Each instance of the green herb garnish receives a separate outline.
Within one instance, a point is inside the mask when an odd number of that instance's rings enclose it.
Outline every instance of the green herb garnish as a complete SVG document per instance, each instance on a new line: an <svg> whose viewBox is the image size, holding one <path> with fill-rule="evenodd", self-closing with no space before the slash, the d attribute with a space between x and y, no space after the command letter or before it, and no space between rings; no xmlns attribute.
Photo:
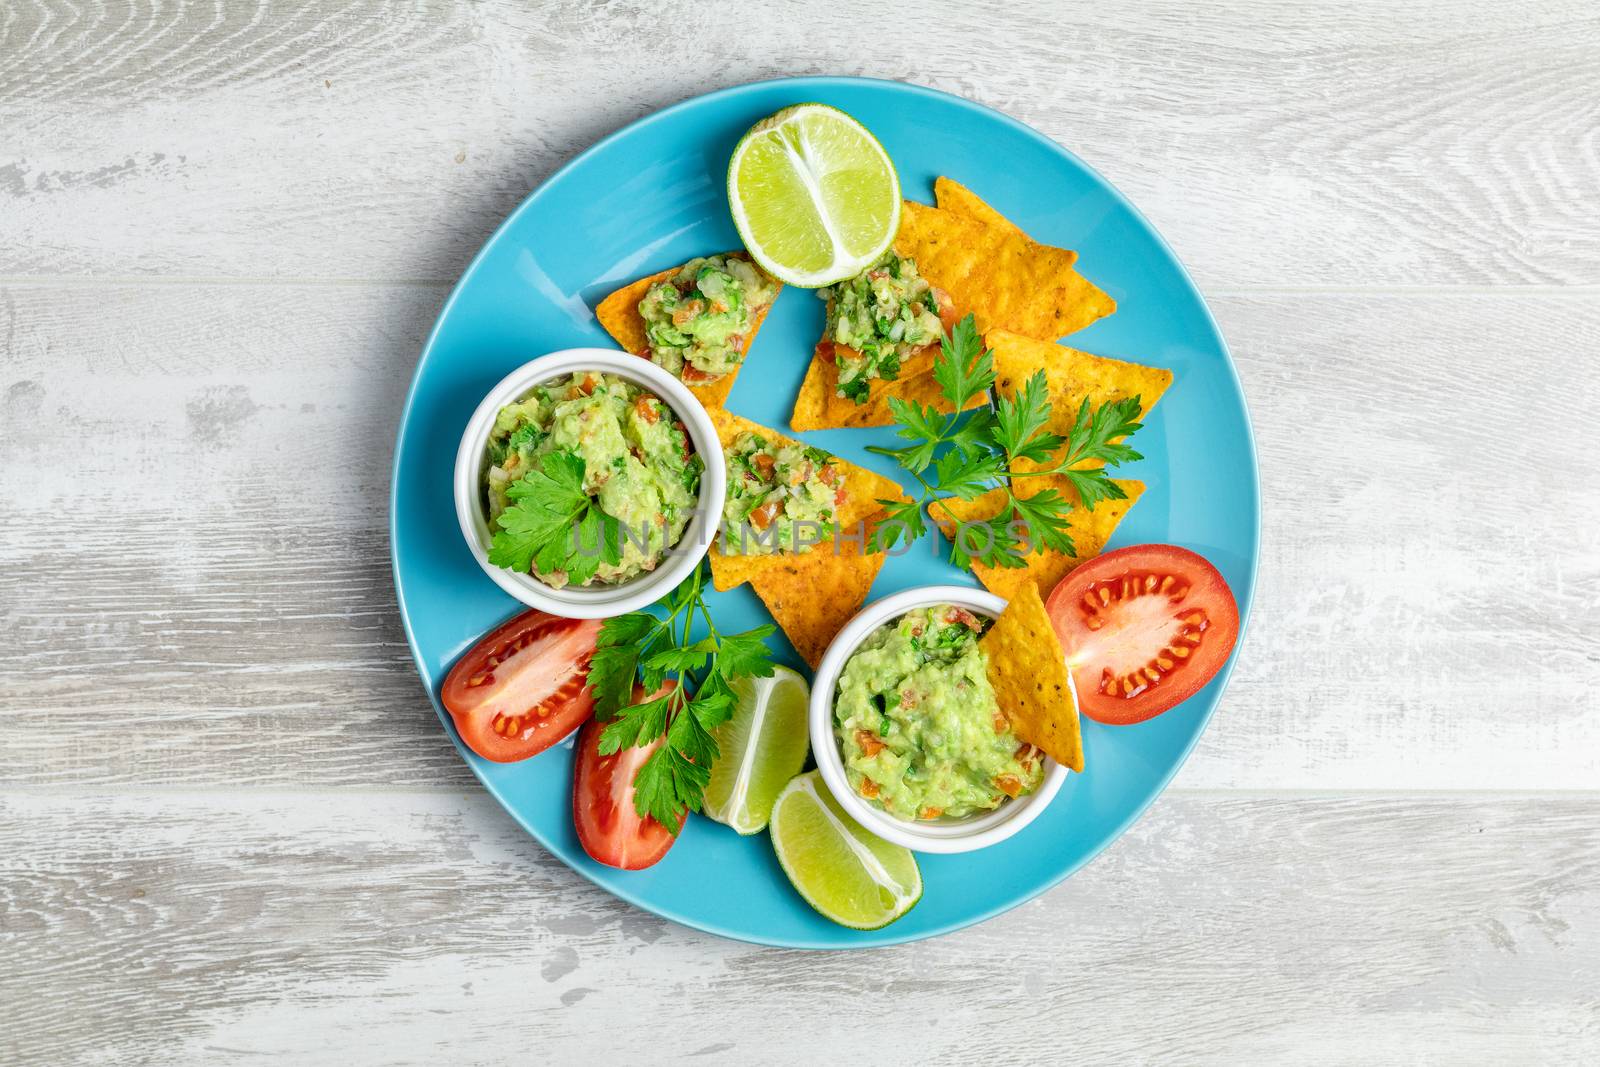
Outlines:
<svg viewBox="0 0 1600 1067"><path fill-rule="evenodd" d="M599 719L607 721L597 744L601 755L610 755L625 747L645 746L665 735L665 742L642 764L634 780L634 803L638 815L652 817L676 835L686 811L699 811L712 766L720 753L711 732L732 714L734 698L728 682L739 676L770 676L774 669L764 639L776 630L769 624L739 634L723 635L717 630L705 603L706 569L703 564L660 603L664 618L640 611L608 619L602 626L588 676ZM632 702L636 680L647 694L657 694L670 679L677 685L639 703ZM690 640L697 619L703 620L708 634L696 640Z"/></svg>
<svg viewBox="0 0 1600 1067"><path fill-rule="evenodd" d="M1127 495L1108 474L1106 467L1143 458L1122 440L1141 428L1139 396L1104 403L1094 409L1086 397L1066 438L1047 431L1052 408L1044 371L1036 372L1012 397L1001 397L990 407L962 413L969 401L994 386L993 356L984 348L970 313L942 338L933 373L954 413L946 416L935 407L890 397L899 436L911 443L897 448L869 447L870 451L892 457L923 486L922 498L914 502L880 500L889 513L873 534L873 551L891 550L901 539L911 542L925 535L924 508L942 495L971 500L997 487L1005 490L1006 504L982 525L987 531L969 530L952 545L951 562L970 568L974 559L991 566L1022 567L1024 539L1075 557L1067 520L1075 504L1052 487L1022 498L1013 490L1018 479L1061 475L1075 488L1080 505L1092 509L1099 501L1122 499ZM1030 469L1018 470L1018 460L1030 461ZM1093 460L1106 466L1082 467Z"/></svg>
<svg viewBox="0 0 1600 1067"><path fill-rule="evenodd" d="M541 456L537 467L507 487L506 494L512 503L499 515L488 554L491 564L526 573L564 574L568 583L581 584L592 579L602 562L615 566L621 559L620 522L605 512L584 488L586 464L582 457L572 452L553 451Z"/></svg>

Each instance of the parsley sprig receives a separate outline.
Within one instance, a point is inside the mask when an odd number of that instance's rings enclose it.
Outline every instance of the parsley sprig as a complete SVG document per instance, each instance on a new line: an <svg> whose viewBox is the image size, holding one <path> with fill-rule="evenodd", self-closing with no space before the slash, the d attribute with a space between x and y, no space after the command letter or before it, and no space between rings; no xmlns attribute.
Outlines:
<svg viewBox="0 0 1600 1067"><path fill-rule="evenodd" d="M620 560L621 527L617 519L606 513L584 488L586 462L579 454L566 451L552 451L541 456L536 467L507 487L506 494L512 503L499 515L488 555L491 564L527 573L534 569L545 575L564 573L570 584L581 584L592 578L602 562L615 566Z"/></svg>
<svg viewBox="0 0 1600 1067"><path fill-rule="evenodd" d="M634 781L634 804L639 815L652 817L676 835L686 811L698 811L719 749L710 731L731 717L734 701L730 680L742 676L769 677L774 671L765 639L775 631L771 624L729 636L718 632L705 602L707 578L703 564L660 603L665 615L637 612L611 618L603 624L588 675L598 717L607 721L599 740L600 755L610 755L625 747L645 746L664 736L666 741L640 766ZM637 704L632 700L636 679L650 697ZM704 621L706 636L693 639L697 621ZM676 686L658 693L669 679Z"/></svg>
<svg viewBox="0 0 1600 1067"><path fill-rule="evenodd" d="M1005 490L1005 504L995 515L979 523L987 532L971 529L955 539L950 559L959 566L970 567L974 559L991 566L1023 567L1023 540L1075 557L1068 520L1075 503L1051 485L1023 497L1015 491L1019 480L1060 475L1072 486L1083 508L1127 496L1107 472L1107 467L1143 458L1124 439L1141 428L1139 396L1105 402L1095 409L1085 398L1066 437L1049 431L1052 409L1045 372L1037 371L1013 394L964 415L963 408L995 384L992 354L985 349L970 313L944 338L932 372L953 413L899 398L888 400L905 446L869 450L891 457L922 485L922 497L914 502L881 500L889 515L874 533L873 550L891 550L901 539L912 542L925 535L924 508L942 495L970 501L997 487Z"/></svg>

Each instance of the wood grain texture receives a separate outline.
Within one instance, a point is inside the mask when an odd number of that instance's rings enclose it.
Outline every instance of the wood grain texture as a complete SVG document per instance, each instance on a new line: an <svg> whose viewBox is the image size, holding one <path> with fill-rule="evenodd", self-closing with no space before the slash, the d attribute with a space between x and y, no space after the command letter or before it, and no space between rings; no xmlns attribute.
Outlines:
<svg viewBox="0 0 1600 1067"><path fill-rule="evenodd" d="M208 0L8 0L0 31L0 273L452 280L495 225L541 178L598 136L661 106L718 87L791 74L858 74L913 81L999 107L1073 149L1129 194L1174 243L1204 285L1600 284L1600 10L1585 0L1493 6L1470 0L1349 0L1289 9L1268 0L1196 7L1185 0L1116 5L1062 5L1040 0L928 5L907 0L833 7L794 0L755 4L745 18L708 20L693 0L635 4L333 0L274 6ZM899 36L914 25L914 49L868 50L861 42Z"/></svg>
<svg viewBox="0 0 1600 1067"><path fill-rule="evenodd" d="M863 954L777 951L724 941L658 920L597 892L547 855L485 797L346 792L309 797L228 792L135 797L0 796L0 936L2 940L0 1058L8 1062L209 1065L273 1052L296 1063L853 1063L869 1047L877 1064L1037 1063L1043 1049L1071 1049L1073 1062L1295 1063L1299 1064L1593 1062L1600 1054L1600 798L1280 798L1171 795L1097 863L1033 903L982 926L929 942Z"/></svg>
<svg viewBox="0 0 1600 1067"><path fill-rule="evenodd" d="M303 1064L694 1062L877 1062L1568 1063L1600 1061L1600 655L1600 415L1600 9L1587 0L1191 4L1181 0L1090 7L1028 0L838 6L756 0L741 19L708 18L706 5L422 0L0 0L0 1063L207 1065L275 1055ZM1254 624L1226 699L1178 783L1129 834L1065 885L997 920L940 940L865 954L801 954L730 943L662 922L597 891L542 850L475 787L420 692L396 617L385 537L390 450L405 384L449 284L502 217L551 171L601 135L673 101L754 78L857 73L935 86L999 108L1072 148L1125 191L1171 240L1209 296L1241 368L1258 434L1267 522ZM912 28L910 49L866 49Z"/></svg>
<svg viewBox="0 0 1600 1067"><path fill-rule="evenodd" d="M395 611L384 531L394 423L415 352L443 294L433 287L155 285L0 287L0 395L0 631L11 653L0 660L0 780L33 786L276 785L467 784L413 674ZM1253 628L1223 707L1180 781L1190 788L1591 788L1600 770L1600 659L1600 471L1591 463L1600 417L1581 397L1600 395L1600 365L1581 357L1600 348L1600 296L1253 296L1217 300L1257 419L1268 527ZM117 746L87 746L61 723L116 709ZM1565 382L1555 394L1533 383Z"/></svg>

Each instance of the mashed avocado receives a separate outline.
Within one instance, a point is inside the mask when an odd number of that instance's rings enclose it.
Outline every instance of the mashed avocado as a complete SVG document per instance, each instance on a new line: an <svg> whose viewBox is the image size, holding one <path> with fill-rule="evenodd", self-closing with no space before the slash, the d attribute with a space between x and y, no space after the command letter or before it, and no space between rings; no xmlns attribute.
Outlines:
<svg viewBox="0 0 1600 1067"><path fill-rule="evenodd" d="M1014 735L986 676L987 658L977 641L984 624L966 609L943 605L911 611L870 635L848 660L841 675L834 709L835 727L851 788L904 820L960 817L992 810L1008 799L1033 791L1043 781L1042 755Z"/></svg>
<svg viewBox="0 0 1600 1067"><path fill-rule="evenodd" d="M923 347L937 342L942 335L941 310L942 294L919 275L915 261L901 257L891 250L870 268L854 278L822 289L819 294L828 302L824 340L834 343L838 372L837 395L864 404L872 379L895 380L902 361Z"/></svg>
<svg viewBox="0 0 1600 1067"><path fill-rule="evenodd" d="M770 442L756 433L744 432L725 451L728 484L723 519L723 551L729 555L810 551L815 543L831 536L835 509L844 504L843 475L835 459L819 449L791 443ZM798 528L805 537L797 539L797 523L812 524Z"/></svg>
<svg viewBox="0 0 1600 1067"><path fill-rule="evenodd" d="M615 584L652 569L681 537L697 500L702 463L691 451L688 435L677 415L653 394L617 376L588 372L542 384L500 411L489 436L484 489L491 532L498 530L501 517L513 504L507 493L511 485L528 476L548 452L567 452L584 460L583 491L624 528L621 559L615 564L601 563L594 577L584 584ZM565 574L533 571L542 580L558 588L568 583Z"/></svg>
<svg viewBox="0 0 1600 1067"><path fill-rule="evenodd" d="M778 284L745 258L719 255L691 260L674 275L650 287L638 307L645 324L652 360L690 384L705 384L727 375L743 361L748 336L759 314L776 299Z"/></svg>

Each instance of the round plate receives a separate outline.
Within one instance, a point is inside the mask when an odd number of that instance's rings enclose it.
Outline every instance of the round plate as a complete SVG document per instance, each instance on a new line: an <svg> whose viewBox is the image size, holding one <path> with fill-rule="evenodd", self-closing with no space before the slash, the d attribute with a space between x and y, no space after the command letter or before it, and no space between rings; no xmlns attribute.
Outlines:
<svg viewBox="0 0 1600 1067"><path fill-rule="evenodd" d="M726 205L725 172L731 149L751 124L788 105L814 100L844 109L872 130L896 161L906 197L931 202L933 178L945 174L969 186L1037 239L1079 250L1079 268L1117 300L1118 311L1069 339L1075 348L1172 369L1176 379L1134 442L1146 459L1116 472L1149 484L1111 545L1170 541L1208 556L1229 581L1247 620L1257 565L1260 508L1254 448L1240 386L1213 318L1172 252L1134 208L1090 168L1039 133L990 109L939 92L892 82L832 78L770 81L717 92L669 107L602 140L562 168L513 212L470 265L443 310L417 367L399 429L392 490L391 541L398 600L419 672L449 735L491 794L542 844L599 886L653 913L720 935L787 947L861 947L913 940L960 928L1024 902L1068 876L1126 829L1175 773L1216 706L1233 663L1195 697L1157 719L1129 728L1084 722L1087 772L1071 777L1046 813L1003 844L966 856L919 856L926 894L912 912L881 931L856 933L814 913L787 883L765 834L745 838L706 818L692 818L666 859L644 872L619 872L588 860L571 826L571 744L518 764L490 764L463 748L436 696L447 669L479 636L521 608L482 574L462 540L452 505L451 463L472 409L503 374L534 356L561 349L611 343L591 312L598 300L629 281L701 255L740 247ZM786 289L769 315L728 403L730 410L782 431L823 322L823 302L807 291ZM976 582L943 559L947 546L934 533L882 568L871 599L915 585ZM892 442L892 430L814 432L809 441L892 477L896 468L864 446ZM754 593L743 587L711 598L719 627L729 633L771 621ZM770 642L783 662L805 669L780 634Z"/></svg>

